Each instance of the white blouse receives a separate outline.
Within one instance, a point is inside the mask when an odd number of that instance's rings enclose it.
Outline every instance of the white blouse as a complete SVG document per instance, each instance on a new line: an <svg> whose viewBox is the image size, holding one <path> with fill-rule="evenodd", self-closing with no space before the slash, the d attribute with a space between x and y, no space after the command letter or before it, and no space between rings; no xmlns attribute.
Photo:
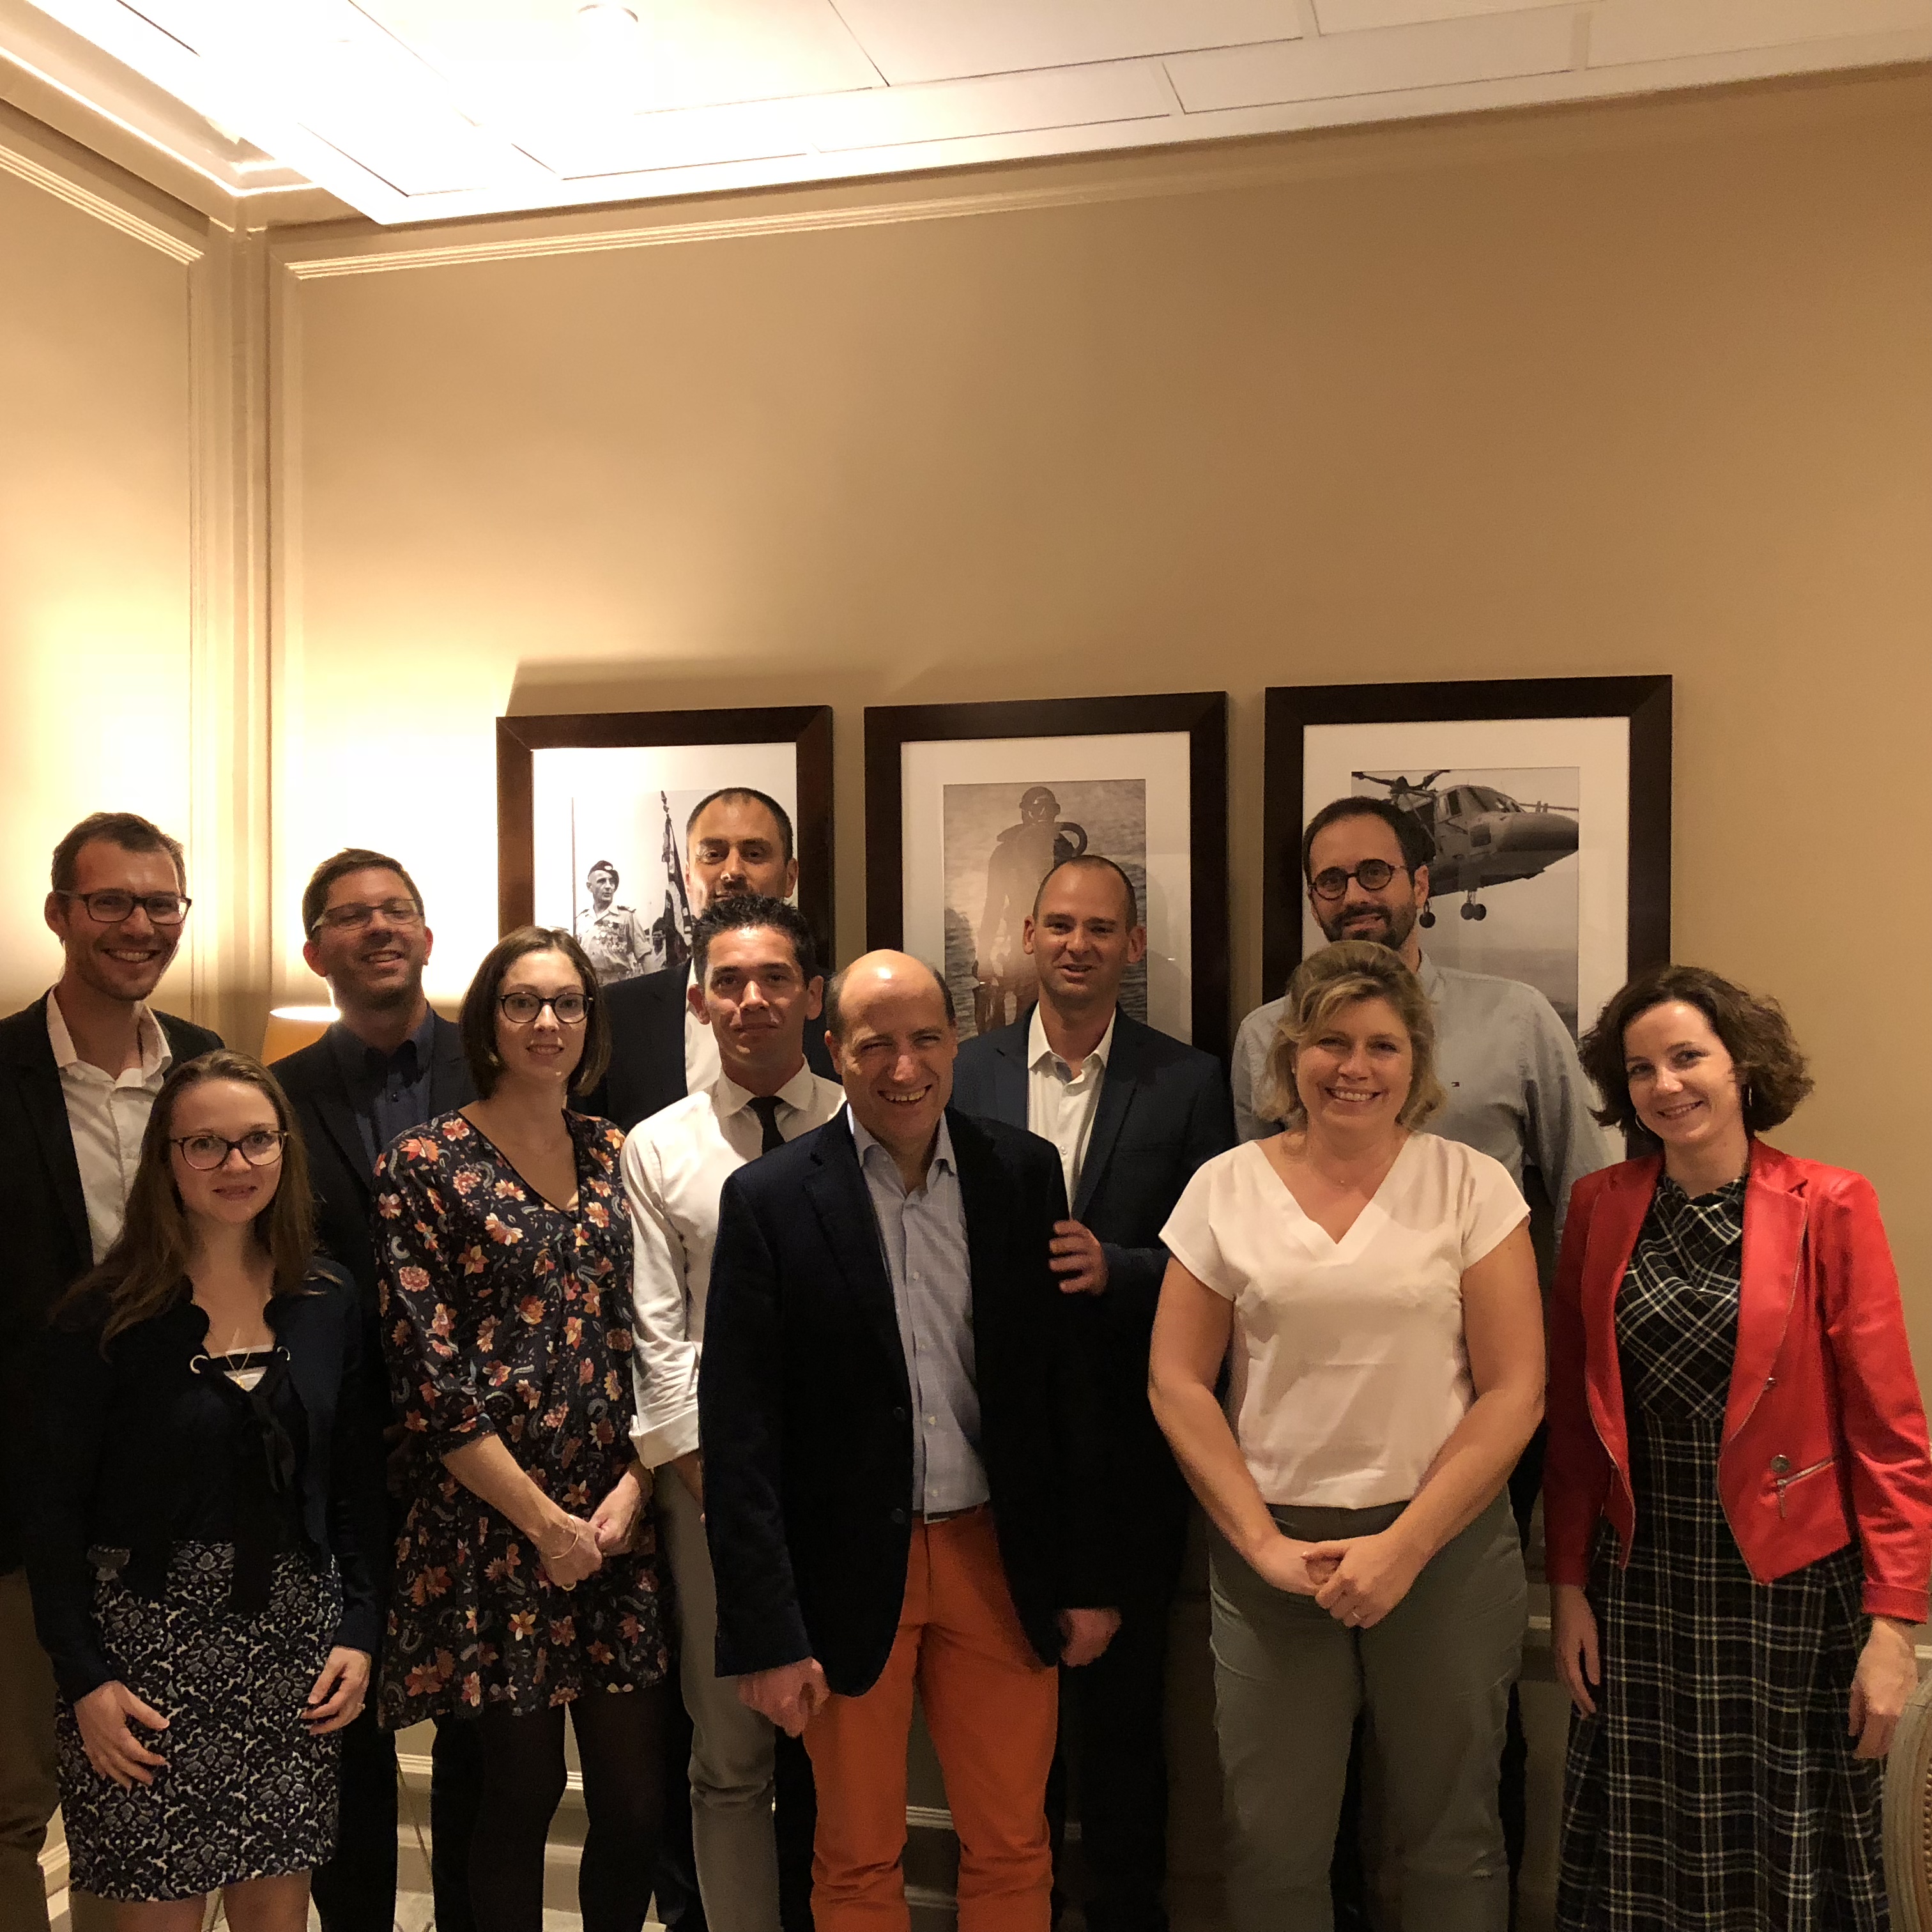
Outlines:
<svg viewBox="0 0 1932 1932"><path fill-rule="evenodd" d="M1246 1143L1206 1162L1192 1178L1162 1233L1170 1253L1211 1290L1234 1304L1228 1419L1264 1499L1270 1504L1361 1508L1407 1500L1474 1400L1463 1331L1460 1277L1528 1217L1528 1204L1499 1162L1461 1143L1422 1132L1410 1135L1376 1193L1339 1243L1306 1215L1268 1161L1262 1142Z"/></svg>

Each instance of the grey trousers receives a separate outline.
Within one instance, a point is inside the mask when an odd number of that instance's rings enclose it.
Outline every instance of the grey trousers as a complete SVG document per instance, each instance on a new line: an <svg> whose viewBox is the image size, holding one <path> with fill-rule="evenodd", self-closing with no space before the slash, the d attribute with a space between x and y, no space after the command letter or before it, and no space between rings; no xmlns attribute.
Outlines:
<svg viewBox="0 0 1932 1932"><path fill-rule="evenodd" d="M710 1932L778 1932L780 1920L778 1872L773 1818L775 1730L769 1721L740 1702L736 1678L719 1678L715 1672L716 1589L701 1512L676 1472L667 1467L658 1472L653 1492L675 1589L680 1640L680 1687L694 1732L690 1771L692 1838L699 1890Z"/></svg>
<svg viewBox="0 0 1932 1932"><path fill-rule="evenodd" d="M1507 1862L1496 1802L1508 1692L1520 1670L1528 1599L1520 1546L1506 1496L1501 1496L1431 1561L1395 1610L1369 1630L1345 1628L1308 1598L1274 1590L1217 1535L1210 1535L1216 1722L1228 1827L1226 1890L1235 1932L1332 1932L1329 1874L1354 1720L1364 1708L1382 1778L1385 1840L1402 1932L1504 1932L1508 1915ZM1285 1533L1310 1540L1376 1533L1401 1514L1399 1504L1368 1510L1277 1508L1272 1513Z"/></svg>

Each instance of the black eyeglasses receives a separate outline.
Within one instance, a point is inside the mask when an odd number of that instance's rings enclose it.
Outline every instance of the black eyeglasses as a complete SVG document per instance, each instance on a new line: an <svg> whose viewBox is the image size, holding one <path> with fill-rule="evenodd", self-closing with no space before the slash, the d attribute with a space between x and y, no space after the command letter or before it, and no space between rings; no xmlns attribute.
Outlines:
<svg viewBox="0 0 1932 1932"><path fill-rule="evenodd" d="M1398 872L1409 872L1412 869L1374 858L1364 861L1351 871L1332 866L1313 876L1310 889L1317 898L1331 901L1342 898L1352 878L1370 892L1386 888Z"/></svg>
<svg viewBox="0 0 1932 1932"><path fill-rule="evenodd" d="M368 926L379 914L391 924L407 926L421 922L423 912L412 899L394 898L374 904L353 902L333 907L320 914L311 932L326 927L335 931L357 930Z"/></svg>
<svg viewBox="0 0 1932 1932"><path fill-rule="evenodd" d="M500 1010L513 1022L521 1025L534 1022L545 1007L548 1007L560 1024L572 1026L584 1024L592 1002L590 997L578 992L567 992L545 998L531 992L518 991L498 996Z"/></svg>
<svg viewBox="0 0 1932 1932"><path fill-rule="evenodd" d="M104 926L117 925L130 917L138 904L155 926L178 926L183 922L192 901L178 893L137 894L123 890L113 889L84 893L61 891L57 896L80 904L93 921Z"/></svg>
<svg viewBox="0 0 1932 1932"><path fill-rule="evenodd" d="M286 1134L281 1130L256 1129L235 1140L212 1132L171 1138L170 1144L180 1150L184 1163L195 1171L211 1172L225 1166L230 1151L238 1150L250 1167L263 1167L280 1160Z"/></svg>

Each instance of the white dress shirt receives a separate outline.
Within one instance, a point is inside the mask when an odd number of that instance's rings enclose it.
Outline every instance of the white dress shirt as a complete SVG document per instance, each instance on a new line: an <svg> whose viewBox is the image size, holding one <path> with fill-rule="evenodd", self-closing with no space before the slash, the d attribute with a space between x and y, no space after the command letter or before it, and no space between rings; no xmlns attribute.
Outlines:
<svg viewBox="0 0 1932 1932"><path fill-rule="evenodd" d="M706 1304L722 1190L729 1175L760 1154L763 1130L748 1093L720 1072L709 1085L642 1121L627 1137L621 1163L634 1233L634 1375L637 1414L632 1434L638 1458L648 1468L658 1467L699 1447L698 1385ZM831 1120L845 1101L842 1088L803 1066L778 1093L778 1125L788 1142Z"/></svg>
<svg viewBox="0 0 1932 1932"><path fill-rule="evenodd" d="M1111 1051L1118 1016L1110 1020L1100 1042L1076 1070L1048 1045L1040 1010L1035 1006L1028 1036L1028 1130L1054 1144L1060 1154L1070 1212L1074 1202Z"/></svg>
<svg viewBox="0 0 1932 1932"><path fill-rule="evenodd" d="M64 1092L67 1117L81 1178L94 1262L102 1261L122 1229L127 1196L131 1187L154 1102L172 1062L172 1052L158 1021L143 1004L136 1007L140 1064L112 1076L78 1056L54 992L46 1001L49 1038Z"/></svg>
<svg viewBox="0 0 1932 1932"><path fill-rule="evenodd" d="M949 1125L942 1115L931 1160L920 1187L909 1192L891 1151L848 1114L893 1292L909 1389L916 1407L918 1424L914 1433L913 1492L920 1514L930 1520L976 1507L988 1500L990 1490L980 1453L981 1417L977 1388L969 1236Z"/></svg>
<svg viewBox="0 0 1932 1932"><path fill-rule="evenodd" d="M708 1022L698 1018L691 1011L688 994L697 985L694 963L688 969L683 1036L686 1094L690 1096L705 1094L722 1075L722 1064L714 1034Z"/></svg>

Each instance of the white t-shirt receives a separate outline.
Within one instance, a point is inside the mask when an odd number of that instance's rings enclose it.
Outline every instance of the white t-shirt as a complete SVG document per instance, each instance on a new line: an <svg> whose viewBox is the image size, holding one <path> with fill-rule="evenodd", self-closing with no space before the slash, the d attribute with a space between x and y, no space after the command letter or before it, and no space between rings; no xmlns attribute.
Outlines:
<svg viewBox="0 0 1932 1932"><path fill-rule="evenodd" d="M1161 1234L1168 1251L1208 1288L1234 1304L1228 1419L1264 1499L1270 1504L1361 1508L1407 1500L1474 1400L1463 1331L1460 1277L1528 1217L1527 1204L1503 1166L1488 1154L1430 1133L1412 1134L1376 1193L1339 1244L1305 1214L1269 1162L1262 1142L1244 1144L1206 1162L1194 1175Z"/></svg>

